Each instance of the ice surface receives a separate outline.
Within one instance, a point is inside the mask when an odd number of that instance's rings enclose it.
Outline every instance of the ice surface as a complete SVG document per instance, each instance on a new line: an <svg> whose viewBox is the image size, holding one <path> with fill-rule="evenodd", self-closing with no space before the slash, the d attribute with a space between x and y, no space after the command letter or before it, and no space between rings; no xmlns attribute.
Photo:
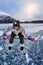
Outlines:
<svg viewBox="0 0 43 65"><path fill-rule="evenodd" d="M1 51L3 49L1 45L0 48Z"/></svg>
<svg viewBox="0 0 43 65"><path fill-rule="evenodd" d="M0 38L0 65L27 65L26 59L25 56L22 55L20 50L20 46L19 39L15 39L14 42L12 49L12 52L10 54L6 55L5 53L7 49L8 45L8 41L9 40L5 41ZM39 40L41 39L38 39L34 41L34 43L29 42L31 41L25 40L24 41L26 54L27 52L29 56L32 60L30 60L28 65L43 65L43 39ZM41 25L35 24L36 25L33 24L29 25L31 24L27 25L27 29L25 24L24 26L25 30L28 30L27 32L30 33L36 32L40 30L43 30L43 23L42 25L40 24ZM2 25L2 27L0 28L1 30L0 30L0 31L3 31L3 30L3 26L5 26L4 29L9 26L10 25L6 26L7 25ZM2 34L1 32L0 35ZM1 26L1 25L0 24L0 26ZM39 26L39 27L38 28L38 26ZM33 27L33 28L32 29L32 27ZM40 29L39 30L39 28L40 28ZM30 29L31 30L29 30L29 29ZM37 30L36 31L36 29L37 29Z"/></svg>

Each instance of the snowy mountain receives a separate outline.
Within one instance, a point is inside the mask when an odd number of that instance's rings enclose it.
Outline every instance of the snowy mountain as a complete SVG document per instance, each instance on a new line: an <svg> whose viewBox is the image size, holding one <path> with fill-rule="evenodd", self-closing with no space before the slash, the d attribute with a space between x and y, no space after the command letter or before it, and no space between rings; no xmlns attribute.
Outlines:
<svg viewBox="0 0 43 65"><path fill-rule="evenodd" d="M16 20L11 17L12 16L0 14L0 23L12 23L12 22Z"/></svg>

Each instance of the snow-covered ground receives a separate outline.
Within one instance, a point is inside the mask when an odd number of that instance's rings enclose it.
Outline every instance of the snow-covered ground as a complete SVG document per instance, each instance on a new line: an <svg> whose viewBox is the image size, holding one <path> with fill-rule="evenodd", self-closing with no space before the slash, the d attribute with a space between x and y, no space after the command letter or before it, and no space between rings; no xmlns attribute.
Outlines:
<svg viewBox="0 0 43 65"><path fill-rule="evenodd" d="M15 39L14 42L12 49L12 52L8 55L5 54L6 49L7 51L8 44L8 40L5 41L0 38L0 65L27 65L27 64L25 56L22 55L20 50L20 46L19 39ZM36 40L32 43L28 40L24 40L25 47L26 53L28 53L29 56L32 60L31 59L28 65L43 65L43 38L42 40L38 39ZM25 29L27 33L28 34L35 33L41 30L43 30L43 24L21 24ZM12 27L12 24L0 24L0 36L1 36L3 32L2 31L6 28L11 25Z"/></svg>

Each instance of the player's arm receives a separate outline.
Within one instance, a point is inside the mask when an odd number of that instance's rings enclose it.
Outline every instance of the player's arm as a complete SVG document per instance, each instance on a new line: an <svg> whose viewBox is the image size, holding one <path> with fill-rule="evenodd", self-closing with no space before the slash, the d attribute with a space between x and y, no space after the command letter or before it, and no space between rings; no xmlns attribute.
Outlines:
<svg viewBox="0 0 43 65"><path fill-rule="evenodd" d="M2 39L5 40L9 39L7 37L7 32L11 30L11 28L9 27L6 29L5 29L2 35Z"/></svg>
<svg viewBox="0 0 43 65"><path fill-rule="evenodd" d="M22 33L24 36L24 37L33 42L35 40L34 37L33 37L29 35L25 32L24 27Z"/></svg>

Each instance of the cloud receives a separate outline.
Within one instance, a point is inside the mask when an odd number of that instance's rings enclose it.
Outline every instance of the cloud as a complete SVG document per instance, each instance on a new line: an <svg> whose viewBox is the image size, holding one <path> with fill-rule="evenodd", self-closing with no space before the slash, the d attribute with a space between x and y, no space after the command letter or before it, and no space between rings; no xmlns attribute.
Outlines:
<svg viewBox="0 0 43 65"><path fill-rule="evenodd" d="M9 1L7 0L4 1L4 0L0 0L0 10L1 10L1 12L3 12L3 14L5 14L5 12L8 12L6 13L7 14L9 13L10 15L12 15L12 17L24 21L24 20L33 20L33 19L40 19L41 16L43 20L43 7L42 7L43 6L43 1L40 1L40 0L14 0L12 1L12 0L9 0ZM4 12L3 11L4 11Z"/></svg>
<svg viewBox="0 0 43 65"><path fill-rule="evenodd" d="M39 12L38 9L38 5L35 3L31 3L27 5L24 7L24 12L26 17L30 18L28 19L33 18L33 16Z"/></svg>
<svg viewBox="0 0 43 65"><path fill-rule="evenodd" d="M5 15L9 16L11 15L2 11L0 11L0 15Z"/></svg>
<svg viewBox="0 0 43 65"><path fill-rule="evenodd" d="M25 4L22 8L21 6L21 11L19 11L17 15L19 19L24 20L29 20L33 18L35 18L33 17L37 14L39 14L39 5L36 3L32 3L34 2L27 4Z"/></svg>

